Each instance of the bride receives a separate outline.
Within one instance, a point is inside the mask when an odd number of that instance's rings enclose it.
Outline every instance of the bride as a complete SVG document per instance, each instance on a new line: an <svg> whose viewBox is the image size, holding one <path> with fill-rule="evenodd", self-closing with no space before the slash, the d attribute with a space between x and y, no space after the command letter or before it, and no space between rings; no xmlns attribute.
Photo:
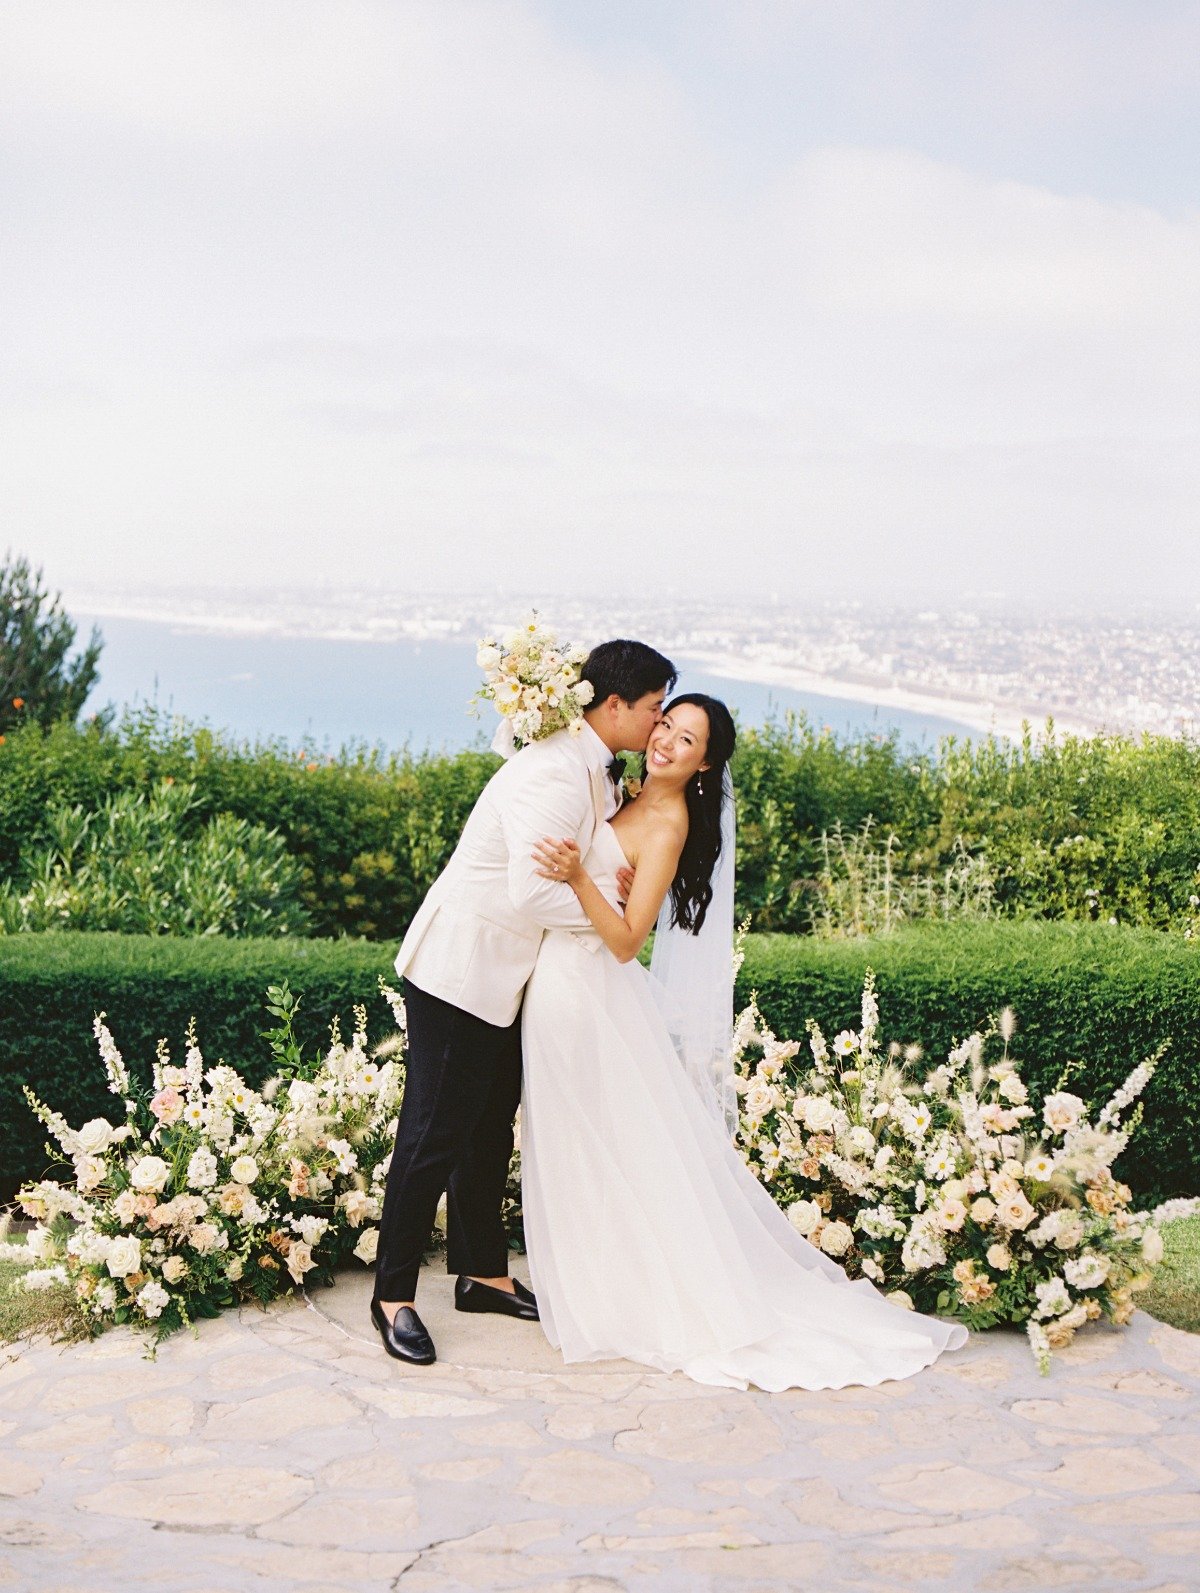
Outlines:
<svg viewBox="0 0 1200 1593"><path fill-rule="evenodd" d="M573 841L545 838L534 852L540 873L572 887L593 928L546 932L523 1005L522 1191L529 1262L544 1331L568 1362L622 1357L716 1386L820 1389L909 1377L966 1340L965 1328L893 1306L867 1279L852 1282L836 1264L802 1237L746 1167L729 1137L732 1103L724 1097L732 1011L733 805L727 765L734 749L735 727L724 703L689 693L673 699L648 744L645 788L599 829L585 858ZM616 874L628 865L635 870L628 903L620 908ZM635 959L658 921L651 972Z"/></svg>

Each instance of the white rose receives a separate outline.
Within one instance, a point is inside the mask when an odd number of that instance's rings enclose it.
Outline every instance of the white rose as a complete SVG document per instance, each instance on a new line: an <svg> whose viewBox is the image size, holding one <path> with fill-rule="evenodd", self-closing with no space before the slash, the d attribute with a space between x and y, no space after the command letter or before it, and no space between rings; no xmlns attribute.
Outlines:
<svg viewBox="0 0 1200 1593"><path fill-rule="evenodd" d="M141 1245L136 1236L119 1236L109 1240L106 1249L105 1262L112 1277L125 1277L140 1270L142 1258Z"/></svg>
<svg viewBox="0 0 1200 1593"><path fill-rule="evenodd" d="M823 1132L829 1129L834 1122L835 1110L831 1102L826 1097L818 1096L807 1099L804 1104L804 1123L810 1132Z"/></svg>
<svg viewBox="0 0 1200 1593"><path fill-rule="evenodd" d="M150 1155L144 1157L133 1166L130 1176L130 1182L135 1189L144 1193L157 1193L165 1187L170 1175L170 1170L166 1162L158 1156Z"/></svg>
<svg viewBox="0 0 1200 1593"><path fill-rule="evenodd" d="M1160 1230L1156 1227L1148 1227L1142 1239L1142 1256L1151 1265L1157 1265L1162 1261L1164 1253L1164 1244Z"/></svg>
<svg viewBox="0 0 1200 1593"><path fill-rule="evenodd" d="M259 1171L258 1165L254 1157L250 1155L241 1155L233 1162L230 1169L230 1176L234 1181L247 1186L252 1185L258 1177Z"/></svg>
<svg viewBox="0 0 1200 1593"><path fill-rule="evenodd" d="M491 643L484 643L477 649L476 660L477 667L484 670L494 669L499 665L502 655L500 649Z"/></svg>
<svg viewBox="0 0 1200 1593"><path fill-rule="evenodd" d="M109 1122L102 1118L95 1118L84 1124L77 1133L76 1140L80 1151L89 1155L100 1155L112 1144L115 1131Z"/></svg>
<svg viewBox="0 0 1200 1593"><path fill-rule="evenodd" d="M895 1290L884 1295L887 1300L897 1306L910 1311L916 1310L914 1304L910 1296L902 1290Z"/></svg>
<svg viewBox="0 0 1200 1593"><path fill-rule="evenodd" d="M363 1232L354 1248L354 1254L365 1263L370 1264L376 1260L379 1235L379 1230L375 1228L368 1228Z"/></svg>
<svg viewBox="0 0 1200 1593"><path fill-rule="evenodd" d="M747 1115L761 1120L777 1105L777 1095L775 1089L767 1082L756 1079L752 1083L744 1098L744 1110Z"/></svg>
<svg viewBox="0 0 1200 1593"><path fill-rule="evenodd" d="M822 1218L822 1210L815 1200L799 1200L787 1208L787 1215L794 1229L803 1236L811 1234Z"/></svg>
<svg viewBox="0 0 1200 1593"><path fill-rule="evenodd" d="M853 1233L848 1225L840 1221L834 1221L827 1224L821 1233L820 1242L820 1249L834 1258L846 1254L853 1242Z"/></svg>
<svg viewBox="0 0 1200 1593"><path fill-rule="evenodd" d="M847 1137L849 1144L859 1153L864 1155L874 1150L875 1144L874 1136L869 1129L861 1125L856 1125L849 1130Z"/></svg>

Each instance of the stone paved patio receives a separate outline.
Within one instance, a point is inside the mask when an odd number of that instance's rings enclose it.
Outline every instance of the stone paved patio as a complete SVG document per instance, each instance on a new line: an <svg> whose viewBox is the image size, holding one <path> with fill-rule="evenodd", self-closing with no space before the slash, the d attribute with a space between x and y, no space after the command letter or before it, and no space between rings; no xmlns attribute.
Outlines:
<svg viewBox="0 0 1200 1593"><path fill-rule="evenodd" d="M988 1334L919 1377L869 1390L771 1395L710 1390L619 1362L564 1370L533 1325L454 1314L445 1277L428 1272L420 1303L444 1359L429 1370L407 1370L385 1358L365 1315L371 1278L360 1268L332 1291L211 1322L167 1342L152 1363L137 1338L118 1331L88 1346L0 1348L0 1588L69 1593L148 1588L174 1593L310 1588L325 1593L451 1593L460 1589L536 1589L543 1593L823 1590L1015 1593L1086 1589L1190 1593L1200 1585L1200 1341L1138 1314L1130 1330L1091 1329L1039 1379L1019 1335Z"/></svg>

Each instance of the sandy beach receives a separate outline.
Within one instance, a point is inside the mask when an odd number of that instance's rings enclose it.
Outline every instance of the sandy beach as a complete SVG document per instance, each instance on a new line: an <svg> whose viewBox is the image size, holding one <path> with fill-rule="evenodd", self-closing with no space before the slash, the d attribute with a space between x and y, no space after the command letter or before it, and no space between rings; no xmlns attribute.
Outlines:
<svg viewBox="0 0 1200 1593"><path fill-rule="evenodd" d="M835 698L953 718L978 730L982 734L1021 740L1024 720L1029 722L1037 739L1043 733L1048 710L919 691L911 687L859 680L852 682L790 665L778 664L750 657L708 652L680 652L679 657L703 667L709 674ZM1102 729L1099 722L1053 714L1057 733L1091 737Z"/></svg>

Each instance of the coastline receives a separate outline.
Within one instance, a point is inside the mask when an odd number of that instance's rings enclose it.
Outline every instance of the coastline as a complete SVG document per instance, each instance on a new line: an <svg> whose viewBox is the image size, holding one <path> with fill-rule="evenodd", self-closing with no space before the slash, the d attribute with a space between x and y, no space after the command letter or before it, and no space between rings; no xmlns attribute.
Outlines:
<svg viewBox="0 0 1200 1593"><path fill-rule="evenodd" d="M1037 740L1043 736L1047 715L1052 712L1058 733L1090 737L1105 729L1096 719L946 693L880 679L849 680L791 663L780 663L746 654L679 648L674 655L716 677L884 709L895 709L946 722L948 735L965 725L981 736L993 735L1019 742L1027 719ZM431 623L427 615L416 621L390 616L365 616L346 623L292 611L260 612L210 611L111 600L78 604L78 618L89 621L115 619L168 627L178 632L246 639L299 638L339 642L423 645L445 643L462 646L466 638L461 626L453 622Z"/></svg>
<svg viewBox="0 0 1200 1593"><path fill-rule="evenodd" d="M1023 735L1023 721L1028 720L1037 739L1043 734L1047 711L1024 710L1013 705L921 691L909 686L890 685L885 682L848 681L791 665L783 665L737 655L679 650L679 658L703 667L707 673L723 678L746 681L848 701L867 702L884 709L893 708L954 720L987 734L1020 742ZM1055 731L1087 738L1103 731L1097 722L1054 714Z"/></svg>

